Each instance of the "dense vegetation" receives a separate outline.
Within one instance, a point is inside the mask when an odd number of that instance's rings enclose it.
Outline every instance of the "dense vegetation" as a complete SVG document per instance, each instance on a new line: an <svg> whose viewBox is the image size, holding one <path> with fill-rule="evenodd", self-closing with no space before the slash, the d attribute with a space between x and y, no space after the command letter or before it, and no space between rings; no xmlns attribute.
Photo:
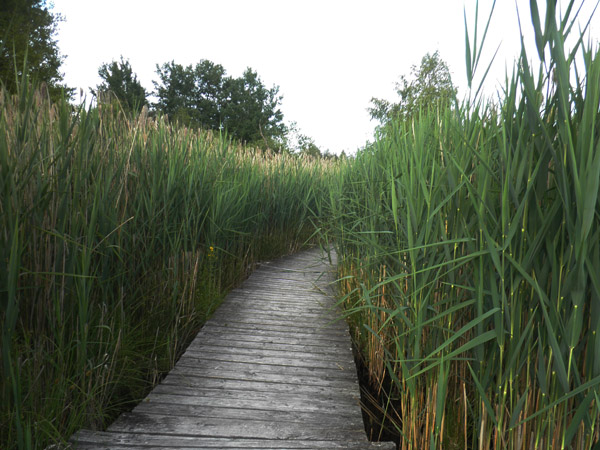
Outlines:
<svg viewBox="0 0 600 450"><path fill-rule="evenodd" d="M189 129L159 115L149 118L143 89L123 90L120 102L100 102L99 108L73 108L67 101L51 102L46 89L32 90L25 81L0 91L0 320L2 328L0 387L0 447L42 448L65 439L80 426L101 427L148 390L171 365L228 289L245 276L256 260L292 251L317 233L338 250L341 296L374 393L404 449L441 448L517 449L546 448L596 449L600 443L600 131L600 51L582 39L568 52L564 42L574 28L575 10L571 1L563 18L557 19L556 1L548 0L545 20L540 19L535 0L531 4L539 66L535 69L525 48L498 101L491 103L476 95L460 105L439 54L425 56L420 69L414 68L415 82L401 78L398 104L375 100L372 114L383 122L376 140L350 160L329 161L245 148L222 132ZM204 61L199 68L164 64L162 75L181 70L197 88L205 77L225 83L224 68ZM107 81L138 86L132 68L124 61L103 66ZM467 74L471 82L481 54L481 42L467 38ZM189 114L215 119L220 110L191 105ZM441 75L429 90L422 81L438 67ZM247 83L259 78L249 70Z"/></svg>
<svg viewBox="0 0 600 450"><path fill-rule="evenodd" d="M109 105L96 109L74 111L67 102L52 105L42 92L28 90L25 84L17 97L0 92L0 230L2 353L0 384L0 447L5 448L41 448L65 438L81 426L101 427L129 402L138 398L168 370L228 288L243 278L256 260L296 250L314 231L311 220L318 220L326 196L325 173L331 169L325 163L300 157L264 153L239 146L220 134L173 127L161 119L151 120L143 114L133 121Z"/></svg>
<svg viewBox="0 0 600 450"><path fill-rule="evenodd" d="M555 2L547 1L547 19L541 22L533 1L532 17L541 64L534 70L525 49L498 105L477 100L452 108L430 107L413 120L392 122L370 148L362 152L340 173L330 215L334 240L341 261L340 276L345 302L370 373L370 380L389 418L395 422L403 449L448 448L511 449L596 449L600 440L600 282L600 51L581 40L571 53L564 50L573 16L556 21ZM471 43L467 55L471 75L475 64L477 47Z"/></svg>
<svg viewBox="0 0 600 450"><path fill-rule="evenodd" d="M64 58L60 53L55 36L58 24L62 19L59 15L53 14L48 7L46 0L3 0L0 4L0 79L9 92L14 93L18 87L18 80L24 75L40 83L44 83L52 99L56 100L60 98L64 90L71 92L63 83L63 74L59 71Z"/></svg>

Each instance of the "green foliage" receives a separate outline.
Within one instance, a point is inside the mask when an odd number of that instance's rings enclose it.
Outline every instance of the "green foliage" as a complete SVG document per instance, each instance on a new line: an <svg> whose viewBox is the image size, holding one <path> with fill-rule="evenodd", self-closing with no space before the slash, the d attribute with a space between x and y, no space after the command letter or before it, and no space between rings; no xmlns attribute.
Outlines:
<svg viewBox="0 0 600 450"><path fill-rule="evenodd" d="M314 142L315 141L310 140L305 144L303 146L301 152L301 154L316 158L322 157L322 155L319 149Z"/></svg>
<svg viewBox="0 0 600 450"><path fill-rule="evenodd" d="M5 0L0 3L0 80L10 93L15 93L19 85L19 79L25 75L37 83L45 83L51 98L56 101L60 97L63 90L69 95L73 92L62 84L63 77L59 70L63 60L59 52L56 40L54 38L58 22L62 20L61 16L51 13L45 0Z"/></svg>
<svg viewBox="0 0 600 450"><path fill-rule="evenodd" d="M166 63L161 66L157 66L156 72L159 77L159 82L153 81L158 99L154 106L160 112L167 115L171 120L194 126L201 126L207 129L219 129L223 121L221 110L225 99L223 95L225 70L221 65L204 60L194 67L190 65L185 67L174 62Z"/></svg>
<svg viewBox="0 0 600 450"><path fill-rule="evenodd" d="M281 98L278 94L279 89L276 85L269 90L264 86L257 73L248 67L241 77L236 79L230 77L225 80L224 87L225 101L223 110L223 126L235 137L243 142L255 143L263 141L268 147L269 141L283 136L285 128L282 122L284 116L279 108Z"/></svg>
<svg viewBox="0 0 600 450"><path fill-rule="evenodd" d="M92 93L97 96L100 102L110 101L112 95L120 102L123 108L127 111L135 113L139 113L143 106L147 104L146 98L148 95L134 73L128 60L126 61L122 56L119 62L114 61L104 64L99 68L98 73L103 81Z"/></svg>
<svg viewBox="0 0 600 450"><path fill-rule="evenodd" d="M287 126L287 130L283 144L283 148L290 152L301 155L304 155L317 158L323 156L322 152L311 137L301 132L296 122L293 122Z"/></svg>
<svg viewBox="0 0 600 450"><path fill-rule="evenodd" d="M194 66L190 65L185 67L172 61L157 67L158 82L154 82L158 100L155 105L158 111L183 124L216 130L225 129L233 137L239 141L259 145L264 148L279 148L286 131L283 121L283 115L279 107L281 98L278 94L279 88L275 86L270 89L266 88L256 72L248 68L239 79L227 76L224 67L207 60L203 60Z"/></svg>
<svg viewBox="0 0 600 450"><path fill-rule="evenodd" d="M46 449L62 442L80 427L100 428L141 397L168 371L227 290L242 279L255 261L293 251L307 241L318 225L333 165L284 154L263 153L237 146L221 133L175 127L162 119L125 116L115 103L76 112L66 100L54 105L25 85L16 100L0 89L0 261L6 264L0 272L0 330L2 341L0 376L0 448L27 448Z"/></svg>
<svg viewBox="0 0 600 450"><path fill-rule="evenodd" d="M540 8L532 1L531 13L540 61L535 69L522 42L522 53L512 77L506 80L505 98L496 106L477 99L460 107L425 110L411 122L395 120L367 151L363 151L341 171L343 177L334 181L330 213L341 266L340 284L372 381L391 411L398 410L396 421L403 449L465 448L523 450L534 448L592 450L600 445L600 254L600 53L598 47L587 47L579 36L568 36L577 21L572 1L567 3L565 17L558 17L555 0L546 1L546 19L538 17ZM481 45L471 44L466 57L472 79ZM575 47L567 52L564 42L574 37Z"/></svg>
<svg viewBox="0 0 600 450"><path fill-rule="evenodd" d="M377 119L383 126L391 120L409 120L424 111L434 108L444 108L452 106L456 100L457 89L453 84L448 66L441 58L437 50L433 55L427 54L422 58L420 66L412 66L411 71L412 79L408 79L403 74L399 83L396 83L396 91L400 98L397 103L392 103L382 99L372 98L371 102L374 106L368 109L372 119Z"/></svg>

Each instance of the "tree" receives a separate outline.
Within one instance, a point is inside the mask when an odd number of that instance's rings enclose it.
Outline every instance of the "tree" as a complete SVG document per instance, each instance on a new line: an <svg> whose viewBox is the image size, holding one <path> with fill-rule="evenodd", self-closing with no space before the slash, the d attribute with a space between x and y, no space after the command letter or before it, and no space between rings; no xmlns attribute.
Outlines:
<svg viewBox="0 0 600 450"><path fill-rule="evenodd" d="M240 78L234 78L226 75L225 69L220 65L207 60L203 60L194 66L190 65L186 67L170 62L157 67L158 82L154 81L156 95L159 100L154 104L157 110L186 125L199 126L210 129L225 129L238 140L267 147L277 148L278 141L284 136L286 129L283 123L283 115L279 107L281 98L278 94L279 87L266 88L256 72L248 68Z"/></svg>
<svg viewBox="0 0 600 450"><path fill-rule="evenodd" d="M301 148L300 154L310 156L316 158L321 158L326 154L322 154L320 150L312 138L308 138ZM325 153L329 156L329 151Z"/></svg>
<svg viewBox="0 0 600 450"><path fill-rule="evenodd" d="M54 100L59 98L63 90L70 96L73 91L62 84L63 76L59 70L64 58L59 52L57 42L54 37L57 30L57 24L63 20L61 16L50 12L46 0L3 0L0 4L0 79L9 92L17 92L17 78L22 78L24 67L29 80L46 84L50 97Z"/></svg>
<svg viewBox="0 0 600 450"><path fill-rule="evenodd" d="M100 66L98 73L103 80L101 84L97 86L96 91L92 90L93 94L100 98L106 95L113 95L119 100L121 104L127 111L136 113L140 111L147 102L146 98L148 95L142 85L137 79L137 75L133 71L128 60L124 60L121 55L120 62L113 61Z"/></svg>
<svg viewBox="0 0 600 450"><path fill-rule="evenodd" d="M194 105L196 92L195 83L195 76L192 66L184 67L172 61L161 66L157 66L156 72L160 79L160 82L153 81L155 88L155 93L159 100L154 105L156 109L162 113L168 115L174 122L178 119L186 125L199 122L197 117L190 117L194 110Z"/></svg>
<svg viewBox="0 0 600 450"><path fill-rule="evenodd" d="M268 90L262 82L257 73L248 67L240 78L228 78L225 83L224 88L226 95L226 99L223 105L223 126L237 138L242 141L252 143L261 142L270 147L276 139L283 136L285 132L285 127L283 123L283 112L278 108L281 98L278 94L279 88L275 86Z"/></svg>
<svg viewBox="0 0 600 450"><path fill-rule="evenodd" d="M457 89L453 84L448 66L440 57L439 52L437 51L432 55L428 53L422 58L420 67L412 66L411 73L413 79L409 81L405 76L401 77L400 82L396 84L396 91L400 98L399 103L392 103L383 99L371 98L372 107L368 109L372 119L378 120L384 125L392 119L407 120L417 115L422 111L434 107L444 108L451 107L456 98Z"/></svg>
<svg viewBox="0 0 600 450"><path fill-rule="evenodd" d="M153 81L158 102L154 104L157 110L167 115L173 120L180 121L185 125L200 126L210 129L218 129L222 124L223 120L221 110L225 99L223 88L225 80L225 70L222 66L209 61L203 60L194 67L192 65L184 66L172 62L157 66L156 72L159 77L159 82Z"/></svg>
<svg viewBox="0 0 600 450"><path fill-rule="evenodd" d="M303 133L299 128L296 122L293 122L287 126L286 136L282 146L289 152L302 155L307 155L318 158L324 155L316 144L313 138Z"/></svg>
<svg viewBox="0 0 600 450"><path fill-rule="evenodd" d="M221 127L224 119L222 111L226 93L225 84L227 80L226 76L226 72L222 65L206 60L202 60L194 67L195 85L195 91L194 95L196 99L195 107L196 107L200 122L212 129L217 129Z"/></svg>

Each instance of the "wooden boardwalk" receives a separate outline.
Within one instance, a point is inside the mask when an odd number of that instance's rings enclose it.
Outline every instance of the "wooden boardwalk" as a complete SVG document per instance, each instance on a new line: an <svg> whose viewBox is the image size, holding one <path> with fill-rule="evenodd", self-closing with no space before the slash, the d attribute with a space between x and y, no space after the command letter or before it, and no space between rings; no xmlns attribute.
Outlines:
<svg viewBox="0 0 600 450"><path fill-rule="evenodd" d="M72 437L73 447L81 449L238 449L363 449L375 448L396 449L393 443L370 444L366 438L359 402L359 389L347 326L335 311L330 289L331 267L317 248L261 265L241 286L230 293L213 317L207 322L168 376L130 413L123 414L104 432L80 431Z"/></svg>

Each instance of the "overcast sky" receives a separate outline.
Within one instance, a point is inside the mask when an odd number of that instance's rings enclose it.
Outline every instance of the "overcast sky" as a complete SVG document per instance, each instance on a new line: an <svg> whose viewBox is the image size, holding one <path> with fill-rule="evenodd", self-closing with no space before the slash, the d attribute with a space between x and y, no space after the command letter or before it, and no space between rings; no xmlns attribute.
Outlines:
<svg viewBox="0 0 600 450"><path fill-rule="evenodd" d="M372 137L375 123L369 120L367 109L372 96L395 100L394 84L400 76L409 74L411 66L419 64L422 57L437 50L448 64L461 96L466 94L464 10L471 28L475 12L475 0L197 0L172 0L168 2L151 0L54 0L54 10L66 19L59 27L58 40L60 50L67 57L62 67L67 85L84 89L87 93L100 82L97 71L101 64L126 57L147 92L153 89L156 65L171 61L184 65L195 64L204 58L223 65L229 75L239 77L247 66L254 69L268 88L278 85L283 96L282 109L286 122L295 121L303 133L313 138L321 150L354 152ZM499 44L500 52L486 86L487 93L493 94L497 79L503 79L506 63L511 67L519 51L519 35L516 9L518 5L526 37L532 35L528 0L498 0L483 61L487 61ZM484 24L493 0L480 0L480 23ZM594 18L591 32L594 39L600 38L600 10ZM587 19L597 0L586 0L581 17Z"/></svg>

